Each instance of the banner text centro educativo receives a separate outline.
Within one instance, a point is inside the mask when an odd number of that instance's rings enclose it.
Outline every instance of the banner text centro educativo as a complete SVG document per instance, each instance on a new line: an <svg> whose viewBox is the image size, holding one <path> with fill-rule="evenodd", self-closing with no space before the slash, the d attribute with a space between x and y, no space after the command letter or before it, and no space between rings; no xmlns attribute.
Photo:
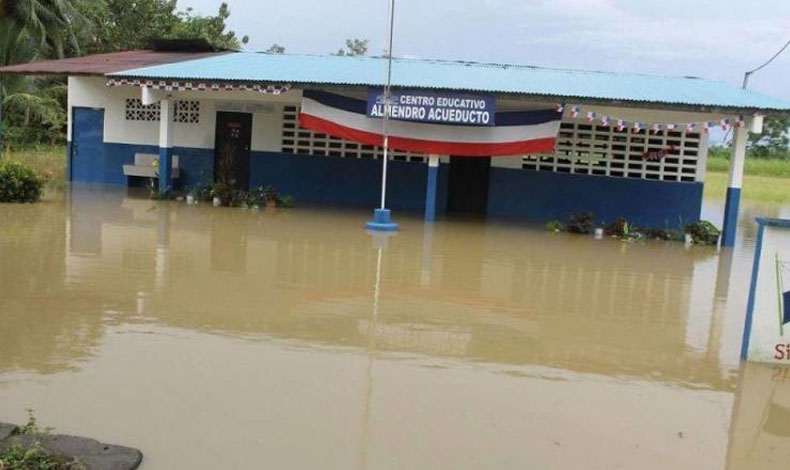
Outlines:
<svg viewBox="0 0 790 470"><path fill-rule="evenodd" d="M416 90L391 90L391 99L389 119L442 124L476 126L495 126L495 97L487 95L464 95L428 92ZM368 94L367 107L367 116L373 118L383 118L385 112L384 93L382 89L370 89Z"/></svg>

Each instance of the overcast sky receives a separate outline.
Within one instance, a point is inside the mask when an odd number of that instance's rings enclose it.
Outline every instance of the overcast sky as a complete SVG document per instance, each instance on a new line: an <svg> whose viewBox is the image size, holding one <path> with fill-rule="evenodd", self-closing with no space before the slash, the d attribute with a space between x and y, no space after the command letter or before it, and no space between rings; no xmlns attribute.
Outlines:
<svg viewBox="0 0 790 470"><path fill-rule="evenodd" d="M706 77L740 85L744 71L760 64L776 52L790 37L790 0L449 0L396 0L394 55L409 57L459 59L556 67ZM329 53L341 46L347 37L369 38L371 54L380 54L386 46L387 0L229 0L231 10L230 27L242 35L250 35L248 50L264 50L274 43L282 44L289 53ZM769 67L753 76L749 87L790 101L790 53L789 49ZM215 13L221 0L178 0L179 8L193 7L199 13Z"/></svg>

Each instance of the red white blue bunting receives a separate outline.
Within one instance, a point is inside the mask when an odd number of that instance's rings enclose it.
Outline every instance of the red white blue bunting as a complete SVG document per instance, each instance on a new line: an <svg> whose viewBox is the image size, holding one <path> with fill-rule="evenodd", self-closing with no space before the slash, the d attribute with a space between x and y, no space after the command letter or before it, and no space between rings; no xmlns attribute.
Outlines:
<svg viewBox="0 0 790 470"><path fill-rule="evenodd" d="M739 115L734 118L726 118L722 119L717 123L713 121L690 122L653 123L646 126L645 123L637 121L630 121L609 116L590 110L585 110L579 105L574 105L569 108L571 118L577 118L585 111L585 120L591 124L597 122L604 127L609 127L611 122L615 123L614 127L617 131L621 132L627 128L632 129L635 133L645 129L654 134L659 134L662 130L673 131L679 128L683 129L689 133L695 132L699 129L705 133L716 127L720 127L724 132L732 128L742 128L745 124L744 115ZM566 108L566 104L555 104L555 111L562 112Z"/></svg>

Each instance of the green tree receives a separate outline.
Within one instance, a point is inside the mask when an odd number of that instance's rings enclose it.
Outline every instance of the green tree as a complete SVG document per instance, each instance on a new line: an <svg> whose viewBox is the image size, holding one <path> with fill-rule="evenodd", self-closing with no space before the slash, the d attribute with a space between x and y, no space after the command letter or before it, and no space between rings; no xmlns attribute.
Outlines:
<svg viewBox="0 0 790 470"><path fill-rule="evenodd" d="M226 31L227 26L226 21L230 15L230 10L227 3L223 2L220 6L219 10L216 16L202 16L193 14L192 8L188 8L185 12L178 12L177 15L180 20L169 36L177 38L200 38L206 40L215 46L228 49L240 49L243 44L247 44L250 39L246 35L239 39L234 31L230 30Z"/></svg>
<svg viewBox="0 0 790 470"><path fill-rule="evenodd" d="M217 16L203 16L194 14L191 8L179 13L176 8L176 0L105 0L100 8L91 8L83 13L93 25L93 33L85 49L92 53L109 52L147 48L151 38L202 38L219 47L237 49L248 41L247 35L238 39L234 31L227 30L226 22L231 12L226 2L220 5Z"/></svg>
<svg viewBox="0 0 790 470"><path fill-rule="evenodd" d="M347 39L345 43L345 48L338 49L333 55L342 56L363 56L367 54L369 41L368 39L363 39L354 38L350 39Z"/></svg>
<svg viewBox="0 0 790 470"><path fill-rule="evenodd" d="M274 43L265 51L266 53L277 54L282 54L286 51L285 47L280 45L276 43Z"/></svg>
<svg viewBox="0 0 790 470"><path fill-rule="evenodd" d="M97 2L90 0L0 0L0 28L16 27L18 33L24 31L33 40L39 42L39 48L57 57L64 57L64 44L79 49L75 32L85 27L84 19L79 10L87 8Z"/></svg>
<svg viewBox="0 0 790 470"><path fill-rule="evenodd" d="M7 76L0 80L0 131L0 152L4 146L3 137L9 136L11 141L18 143L34 141L53 142L61 139L66 117L64 109L65 97L65 83L62 79L47 77L42 78L19 76ZM25 29L12 22L3 21L0 30L0 65L29 62L40 56L37 41L31 39Z"/></svg>
<svg viewBox="0 0 790 470"><path fill-rule="evenodd" d="M790 119L786 118L765 118L763 126L763 132L759 134L750 133L748 139L748 144L750 155L757 157L775 157L788 158L788 145L790 145L790 137L787 132L790 128Z"/></svg>

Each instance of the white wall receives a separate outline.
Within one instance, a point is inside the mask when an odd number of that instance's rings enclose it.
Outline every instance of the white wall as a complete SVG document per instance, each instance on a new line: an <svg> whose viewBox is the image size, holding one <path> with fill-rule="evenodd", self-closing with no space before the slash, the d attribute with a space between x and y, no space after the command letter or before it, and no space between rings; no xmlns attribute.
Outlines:
<svg viewBox="0 0 790 470"><path fill-rule="evenodd" d="M173 146L210 149L214 148L216 117L217 110L251 110L250 106L254 106L251 150L256 151L279 151L281 144L282 111L285 104L298 104L301 100L301 91L291 91L278 96L264 95L256 92L240 91L191 91L187 92L167 92L173 99L200 100L200 119L198 124L173 123ZM108 87L103 77L69 77L68 114L70 121L73 106L99 108L105 109L104 142L146 145L158 145L160 123L156 121L134 121L125 119L125 98L141 98L140 87L126 86ZM67 139L71 140L71 123L69 122Z"/></svg>
<svg viewBox="0 0 790 470"><path fill-rule="evenodd" d="M254 106L251 147L252 151L281 151L282 113L285 104L299 104L301 100L301 90L293 90L278 96L265 95L247 91L209 91L157 92L170 95L175 99L191 99L201 101L200 120L198 124L173 123L174 146L209 149L214 148L216 114L217 110L234 110L245 111L247 106ZM96 107L105 109L105 121L104 136L106 142L119 143L158 145L159 122L127 121L125 117L125 98L141 98L141 88L131 86L108 87L104 77L69 77L69 119L72 106ZM644 122L647 128L652 122L667 123L672 122L676 123L710 121L718 122L722 117L733 117L714 114L599 106L583 107L582 115L578 119L583 120L587 110L619 119ZM555 103L539 103L528 101L498 99L496 109L505 110L552 108ZM506 168L521 168L521 157L497 157L492 160L492 166ZM707 156L707 144L700 149L700 161L703 166ZM704 167L700 166L697 176L698 181L704 180ZM564 120L571 120L569 103L564 111ZM67 135L71 141L71 124Z"/></svg>

